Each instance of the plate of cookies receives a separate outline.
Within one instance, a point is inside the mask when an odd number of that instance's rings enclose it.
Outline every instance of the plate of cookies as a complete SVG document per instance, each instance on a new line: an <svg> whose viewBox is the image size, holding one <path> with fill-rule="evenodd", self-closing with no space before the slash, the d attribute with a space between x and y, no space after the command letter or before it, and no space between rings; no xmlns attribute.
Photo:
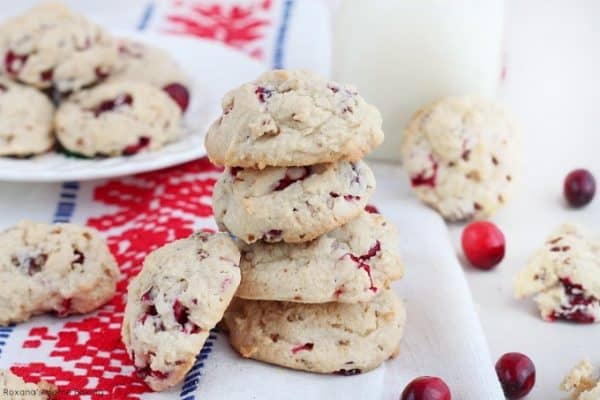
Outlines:
<svg viewBox="0 0 600 400"><path fill-rule="evenodd" d="M252 78L264 70L264 66L241 53L211 41L164 34L133 32L110 32L63 6L42 4L21 15L8 19L0 25L0 55L4 61L0 67L0 180L42 182L98 179L155 170L205 156L204 135L209 125L220 113L220 97L226 90Z"/></svg>

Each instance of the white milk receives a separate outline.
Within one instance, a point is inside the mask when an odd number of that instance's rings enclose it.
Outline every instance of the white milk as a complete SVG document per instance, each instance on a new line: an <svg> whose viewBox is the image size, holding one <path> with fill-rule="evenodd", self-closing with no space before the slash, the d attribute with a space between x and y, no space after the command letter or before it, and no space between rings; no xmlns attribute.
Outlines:
<svg viewBox="0 0 600 400"><path fill-rule="evenodd" d="M494 97L499 80L501 64L501 48L504 6L504 0L343 0L334 20L333 61L333 76L335 80L355 84L367 101L376 105L382 112L384 124L385 142L371 157L399 161L399 145L401 134L410 117L417 109L431 101L447 95L471 93Z"/></svg>

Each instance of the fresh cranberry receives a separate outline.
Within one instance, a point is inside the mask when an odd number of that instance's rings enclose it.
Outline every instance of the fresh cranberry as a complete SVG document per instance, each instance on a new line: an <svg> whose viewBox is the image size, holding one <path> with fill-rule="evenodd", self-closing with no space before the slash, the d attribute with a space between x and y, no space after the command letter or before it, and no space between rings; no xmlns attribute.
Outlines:
<svg viewBox="0 0 600 400"><path fill-rule="evenodd" d="M510 400L520 399L527 395L532 389L535 383L535 367L532 361L526 355L519 353L507 353L500 358L496 364L495 368L506 398Z"/></svg>
<svg viewBox="0 0 600 400"><path fill-rule="evenodd" d="M479 269L488 270L496 266L503 259L505 252L505 239L503 233L493 223L485 221L478 221L470 224L463 230L462 237L462 245L464 254L471 264Z"/></svg>
<svg viewBox="0 0 600 400"><path fill-rule="evenodd" d="M288 168L283 178L279 180L273 190L276 191L280 191L285 189L292 184L298 181L303 180L310 175L311 171L308 167L297 167L293 168Z"/></svg>
<svg viewBox="0 0 600 400"><path fill-rule="evenodd" d="M91 109L90 109L94 114L95 118L102 114L124 105L131 105L133 102L133 97L129 94L122 94L113 99L103 101Z"/></svg>
<svg viewBox="0 0 600 400"><path fill-rule="evenodd" d="M129 156L134 155L141 151L143 149L147 147L151 142L151 138L144 136L139 137L139 138L137 143L126 147L121 153L125 156Z"/></svg>
<svg viewBox="0 0 600 400"><path fill-rule="evenodd" d="M163 90L177 103L183 113L186 111L189 105L190 95L188 89L184 86L178 83L172 83L163 87Z"/></svg>
<svg viewBox="0 0 600 400"><path fill-rule="evenodd" d="M444 381L436 377L424 376L415 379L409 383L403 391L401 396L401 400L451 400L451 393L449 388Z"/></svg>
<svg viewBox="0 0 600 400"><path fill-rule="evenodd" d="M578 169L569 173L565 179L564 184L564 195L568 203L573 207L579 208L584 206L591 202L595 194L596 185L594 176L587 170L583 169Z"/></svg>

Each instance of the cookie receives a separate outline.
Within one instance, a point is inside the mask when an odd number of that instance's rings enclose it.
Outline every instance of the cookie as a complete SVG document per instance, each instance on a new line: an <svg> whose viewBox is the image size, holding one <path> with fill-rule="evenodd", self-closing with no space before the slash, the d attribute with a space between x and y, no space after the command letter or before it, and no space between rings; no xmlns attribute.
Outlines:
<svg viewBox="0 0 600 400"><path fill-rule="evenodd" d="M0 76L0 156L12 156L23 157L43 153L51 149L54 144L54 137L52 133L52 127L54 115L54 107L49 99L42 93L32 88L14 83Z"/></svg>
<svg viewBox="0 0 600 400"><path fill-rule="evenodd" d="M406 317L403 303L390 291L384 291L371 302L354 304L340 303L309 304L266 301L256 301L236 299L224 317L231 344L242 356L294 369L320 373L356 374L373 369L398 353Z"/></svg>
<svg viewBox="0 0 600 400"><path fill-rule="evenodd" d="M565 224L557 229L534 255L525 268L518 276L516 284L516 295L520 298L535 295L535 300L540 310L542 318L549 321L562 320L583 323L591 323L600 321L600 239L594 236L575 225Z"/></svg>
<svg viewBox="0 0 600 400"><path fill-rule="evenodd" d="M119 271L116 261L98 232L90 228L69 224L45 224L25 221L0 233L0 281L6 284L0 292L0 325L25 321L34 315L50 312L54 312L60 316L87 313L100 307L113 297L119 277Z"/></svg>
<svg viewBox="0 0 600 400"><path fill-rule="evenodd" d="M415 193L424 202L435 209L446 219L452 221L488 217L509 200L513 193L516 179L520 170L521 146L519 131L507 111L497 104L478 97L464 96L444 98L425 107L415 114L403 134L401 145L401 154Z"/></svg>
<svg viewBox="0 0 600 400"><path fill-rule="evenodd" d="M596 400L600 399L600 380L595 372L593 367L589 361L584 360L574 367L564 379L560 386L561 391L570 392L572 400Z"/></svg>
<svg viewBox="0 0 600 400"><path fill-rule="evenodd" d="M148 83L167 92L178 104L183 112L187 109L189 102L188 80L179 66L167 51L144 43L129 39L122 38L118 40L118 71L110 76L109 81L139 81Z"/></svg>
<svg viewBox="0 0 600 400"><path fill-rule="evenodd" d="M55 386L44 381L40 381L38 384L30 383L26 383L23 379L7 370L0 370L0 398L8 400L49 400L55 398L58 391Z"/></svg>
<svg viewBox="0 0 600 400"><path fill-rule="evenodd" d="M384 289L388 289L391 282L401 278L403 274L403 266L399 255L398 236L395 228L380 215L363 212L358 218L309 242L297 244L278 243L272 244L260 242L250 245L243 246L241 264L242 282L236 296L246 299L288 301L307 303L339 302L350 303L370 301Z"/></svg>
<svg viewBox="0 0 600 400"><path fill-rule="evenodd" d="M141 151L156 150L179 137L182 132L181 110L165 92L146 83L118 81L99 85L91 89L81 91L69 97L68 101L62 103L56 113L55 124L56 135L62 146L71 152L89 157L102 156L132 155Z"/></svg>
<svg viewBox="0 0 600 400"><path fill-rule="evenodd" d="M226 94L222 102L223 114L210 126L205 140L206 148L211 161L220 165L262 169L266 166L301 166L345 160L357 161L376 147L383 141L382 122L380 114L376 108L366 103L353 87L326 80L309 71L293 71L278 70L265 73L252 83L248 83Z"/></svg>
<svg viewBox="0 0 600 400"><path fill-rule="evenodd" d="M73 12L60 3L43 3L34 7L24 14L5 21L0 27L0 56L3 61L3 72L12 78L39 88L48 88L53 87L62 92L74 91L103 79L114 71L117 61L117 48L115 42L107 32L84 17Z"/></svg>
<svg viewBox="0 0 600 400"><path fill-rule="evenodd" d="M210 331L221 319L240 282L239 251L232 239L226 234L197 233L186 239L175 241L153 252L146 257L142 271L129 285L122 334L123 341L139 375L155 391L164 390L180 382L192 366Z"/></svg>
<svg viewBox="0 0 600 400"><path fill-rule="evenodd" d="M360 215L375 188L374 176L368 166L363 162L342 161L337 163L316 165L303 167L271 167L260 170L251 169L229 168L223 173L215 186L213 196L213 207L216 220L222 230L228 230L246 243L253 243L260 239L270 242L284 241L290 243L304 242L309 241L348 222Z"/></svg>

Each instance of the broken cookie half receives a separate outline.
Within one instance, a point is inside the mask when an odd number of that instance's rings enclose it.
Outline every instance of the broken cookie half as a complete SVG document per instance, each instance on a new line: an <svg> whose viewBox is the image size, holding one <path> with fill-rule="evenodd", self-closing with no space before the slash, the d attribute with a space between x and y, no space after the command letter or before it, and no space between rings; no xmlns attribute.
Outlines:
<svg viewBox="0 0 600 400"><path fill-rule="evenodd" d="M211 330L221 319L240 283L240 252L230 236L224 233L214 234L199 232L185 239L172 242L149 254L145 259L142 272L129 283L127 302L122 330L122 339L133 362L138 375L155 391L164 390L179 383L192 367Z"/></svg>
<svg viewBox="0 0 600 400"><path fill-rule="evenodd" d="M526 267L517 278L515 294L519 299L533 295L541 313L542 318L549 321L562 320L580 323L592 323L600 321L600 239L576 225L564 224L557 229L534 255Z"/></svg>

